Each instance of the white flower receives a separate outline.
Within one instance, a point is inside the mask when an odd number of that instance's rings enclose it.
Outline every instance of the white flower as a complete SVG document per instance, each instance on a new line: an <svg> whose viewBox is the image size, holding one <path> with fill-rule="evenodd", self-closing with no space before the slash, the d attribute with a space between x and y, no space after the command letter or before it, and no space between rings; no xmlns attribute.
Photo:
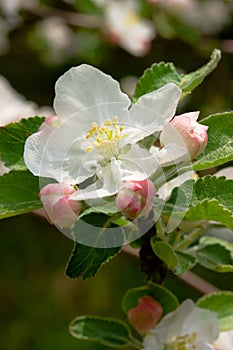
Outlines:
<svg viewBox="0 0 233 350"><path fill-rule="evenodd" d="M217 339L219 332L217 314L211 311L199 308L190 300L186 300L173 312L166 315L159 324L146 335L143 342L144 347L143 350L189 350L193 349L198 350L214 350L214 348L211 344Z"/></svg>
<svg viewBox="0 0 233 350"><path fill-rule="evenodd" d="M137 7L137 3L135 1L127 0L122 1L108 0L104 6L105 12L107 29L110 35L110 39L119 44L120 46L133 55L137 56L141 56L145 54L150 48L150 44L156 33L154 25L152 22L146 19L140 18Z"/></svg>
<svg viewBox="0 0 233 350"><path fill-rule="evenodd" d="M37 133L29 137L26 142L24 155L26 164L34 175L56 179L60 183L66 183L71 185L80 184L80 189L70 198L78 200L104 197L115 194L121 187L124 181L134 180L139 181L147 178L158 168L158 161L167 152L166 148L153 154L136 143L149 135L161 130L166 123L173 117L181 92L177 86L171 83L154 92L144 95L129 109L131 103L128 97L120 91L119 84L109 76L95 68L87 65L83 65L71 69L58 79L55 89L56 93L54 108L61 125L57 127L46 125Z"/></svg>
<svg viewBox="0 0 233 350"><path fill-rule="evenodd" d="M214 343L214 349L217 350L232 350L233 348L233 330L229 331L221 332L218 338Z"/></svg>

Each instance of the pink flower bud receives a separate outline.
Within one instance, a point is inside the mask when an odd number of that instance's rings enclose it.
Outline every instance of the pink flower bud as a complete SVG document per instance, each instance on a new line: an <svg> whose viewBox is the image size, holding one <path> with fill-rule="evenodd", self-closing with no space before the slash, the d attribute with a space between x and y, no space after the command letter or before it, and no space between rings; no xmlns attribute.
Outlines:
<svg viewBox="0 0 233 350"><path fill-rule="evenodd" d="M192 159L196 158L201 152L203 152L207 144L208 138L207 131L208 127L204 125L199 124L196 120L197 120L199 115L199 111L195 111L197 112L192 112L183 114L178 116L175 116L172 121L165 125L161 133L160 138L160 142L164 147L170 143L174 143L186 147L191 158Z"/></svg>
<svg viewBox="0 0 233 350"><path fill-rule="evenodd" d="M150 180L146 179L141 181L131 181L125 182L123 186L118 193L116 199L116 206L127 218L134 219L138 216L147 216L152 208L155 193L155 189L153 184Z"/></svg>
<svg viewBox="0 0 233 350"><path fill-rule="evenodd" d="M149 296L145 296L139 299L139 304L128 311L128 317L130 321L130 322L133 326L140 334L144 334L150 331L150 329L154 328L158 322L162 315L163 311L162 307L159 302L156 301L156 300Z"/></svg>
<svg viewBox="0 0 233 350"><path fill-rule="evenodd" d="M44 122L45 123L42 123L39 129L39 131L43 130L44 128L48 126L52 127L56 127L60 125L60 123L59 118L55 115L56 116L51 116L46 118Z"/></svg>
<svg viewBox="0 0 233 350"><path fill-rule="evenodd" d="M59 226L63 228L67 228L72 226L80 212L81 206L79 202L71 200L69 200L70 195L74 193L75 189L71 186L61 183L56 183L52 184L47 184L40 192L39 196L43 204L49 219L52 223Z"/></svg>

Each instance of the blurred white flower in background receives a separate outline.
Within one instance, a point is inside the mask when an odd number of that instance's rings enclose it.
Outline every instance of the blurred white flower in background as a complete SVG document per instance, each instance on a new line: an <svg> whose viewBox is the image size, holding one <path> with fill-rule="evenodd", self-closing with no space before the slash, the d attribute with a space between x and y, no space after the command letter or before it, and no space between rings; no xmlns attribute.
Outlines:
<svg viewBox="0 0 233 350"><path fill-rule="evenodd" d="M51 107L43 107L39 108L34 102L26 100L26 98L22 95L17 92L3 76L0 76L0 97L1 95L0 104L0 126L3 126L7 124L12 122L16 122L23 118L31 117L36 115L47 116L51 115L54 113ZM0 175L10 170L8 168L4 167L3 163L0 160Z"/></svg>
<svg viewBox="0 0 233 350"><path fill-rule="evenodd" d="M66 23L64 19L60 17L50 17L38 22L36 26L36 34L43 40L46 47L45 52L43 56L46 62L51 62L51 64L58 63L62 62L72 56L76 48L75 39L75 35L73 31L69 27Z"/></svg>
<svg viewBox="0 0 233 350"><path fill-rule="evenodd" d="M138 1L125 0L127 1L119 0L108 0L110 1L102 0L94 0L94 2L100 6L103 6L107 35L110 41L117 44L133 55L136 56L142 56L148 52L150 48L152 39L155 37L156 33L155 26L150 20L140 17L138 5Z"/></svg>
<svg viewBox="0 0 233 350"><path fill-rule="evenodd" d="M197 29L201 32L205 34L210 35L215 33L221 30L225 24L229 22L231 18L231 12L233 3L229 3L218 0L208 0L204 1L190 0L149 0L150 3L154 4L160 8L165 10L168 15L172 15L181 19L185 23Z"/></svg>

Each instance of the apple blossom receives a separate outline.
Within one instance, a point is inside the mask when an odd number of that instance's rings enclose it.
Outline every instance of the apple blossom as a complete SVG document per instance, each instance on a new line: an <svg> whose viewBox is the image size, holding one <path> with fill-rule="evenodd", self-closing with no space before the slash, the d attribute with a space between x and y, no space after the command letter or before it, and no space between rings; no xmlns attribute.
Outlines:
<svg viewBox="0 0 233 350"><path fill-rule="evenodd" d="M176 150L168 145L163 149L152 152L140 146L139 141L161 129L173 117L182 91L175 84L170 83L155 91L144 95L132 106L128 96L122 93L117 82L107 75L95 68L85 64L71 69L58 79L55 88L56 93L54 107L59 123L58 127L45 126L38 132L28 138L25 145L24 159L27 166L34 175L52 178L58 182L72 185L79 184L79 190L72 195L70 199L78 200L100 198L116 194L120 189L125 181L140 181L150 177L160 165L160 161L170 147L174 152L174 158Z"/></svg>
<svg viewBox="0 0 233 350"><path fill-rule="evenodd" d="M170 350L174 349L181 350L193 349L200 350L214 350L212 343L218 338L219 330L217 314L211 311L196 307L192 300L188 299L183 302L176 310L168 314L160 321L158 325L151 329L144 339L143 344L144 345L143 350Z"/></svg>
<svg viewBox="0 0 233 350"><path fill-rule="evenodd" d="M150 180L146 179L141 181L128 181L123 184L123 186L117 194L116 201L116 206L127 218L134 219L139 216L147 216L152 208L155 194L155 189L153 184Z"/></svg>
<svg viewBox="0 0 233 350"><path fill-rule="evenodd" d="M61 227L66 228L72 226L80 212L81 206L79 202L69 200L69 197L76 191L73 187L65 184L55 183L53 184L49 184L42 188L39 195L49 219L52 223Z"/></svg>
<svg viewBox="0 0 233 350"><path fill-rule="evenodd" d="M130 322L133 326L139 333L144 334L148 332L151 328L155 327L161 316L163 312L162 305L161 307L160 303L153 298L149 296L144 296L140 298L137 306L132 308L128 311L128 317L130 321Z"/></svg>
<svg viewBox="0 0 233 350"><path fill-rule="evenodd" d="M187 113L180 115L174 117L173 120L168 123L163 129L160 136L160 143L164 146L172 142L173 143L186 147L188 151L191 158L192 159L196 158L205 148L207 144L208 138L207 131L208 127L200 124L196 121L199 115L199 111Z"/></svg>

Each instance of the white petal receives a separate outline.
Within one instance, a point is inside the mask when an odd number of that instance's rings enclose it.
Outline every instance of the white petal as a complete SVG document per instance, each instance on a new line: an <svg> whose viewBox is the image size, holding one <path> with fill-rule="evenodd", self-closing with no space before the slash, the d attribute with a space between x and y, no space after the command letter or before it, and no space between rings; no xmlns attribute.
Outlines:
<svg viewBox="0 0 233 350"><path fill-rule="evenodd" d="M232 350L233 348L233 330L229 331L221 332L218 338L214 343L214 346L217 348L215 349L226 350Z"/></svg>
<svg viewBox="0 0 233 350"><path fill-rule="evenodd" d="M61 127L57 128L46 128L30 136L25 143L24 159L27 166L32 173L37 176L54 178L59 182L63 182L73 184L81 182L94 174L95 166L88 166L88 162L91 155L90 155L80 148L81 141L80 137L75 139L70 128ZM86 159L87 163L85 167L81 166Z"/></svg>
<svg viewBox="0 0 233 350"><path fill-rule="evenodd" d="M153 173L154 173L158 166L158 163L155 156L145 149L141 148L139 145L135 144L130 146L130 150L124 154L120 155L119 159L121 162L122 177L124 181L129 180L142 180L149 177Z"/></svg>
<svg viewBox="0 0 233 350"><path fill-rule="evenodd" d="M158 342L158 338L157 340L153 335L149 334L148 335L147 334L143 340L143 350L162 350L164 349L164 345Z"/></svg>
<svg viewBox="0 0 233 350"><path fill-rule="evenodd" d="M179 187L181 184L190 179L194 179L194 171L188 171L167 182L157 190L159 197L165 200L169 197L172 191L175 187Z"/></svg>
<svg viewBox="0 0 233 350"><path fill-rule="evenodd" d="M161 131L164 125L174 116L179 99L181 95L181 89L171 82L161 88L153 92L144 95L139 98L137 102L133 105L130 111L131 115L131 120L138 128L146 131L148 135L153 133L157 131Z"/></svg>
<svg viewBox="0 0 233 350"><path fill-rule="evenodd" d="M188 299L187 299L173 312L170 313L166 315L158 325L157 325L153 331L153 333L161 342L165 344L170 342L182 332L183 326L186 321L186 319L190 314L194 308L195 306L192 300Z"/></svg>
<svg viewBox="0 0 233 350"><path fill-rule="evenodd" d="M196 344L196 348L194 349L199 350L217 350L210 344L205 342L205 343L202 341L198 341ZM228 350L226 349L220 349L223 350Z"/></svg>
<svg viewBox="0 0 233 350"><path fill-rule="evenodd" d="M219 334L219 327L218 323L217 314L211 311L195 307L194 309L187 318L184 325L182 333L184 334L189 333L195 332L197 333L197 337L204 342L213 343L217 338Z"/></svg>
<svg viewBox="0 0 233 350"><path fill-rule="evenodd" d="M84 64L77 67L72 68L57 80L55 87L56 96L54 102L54 108L57 114L61 118L66 118L76 113L77 112L97 105L110 103L114 102L122 104L126 107L130 106L130 101L126 94L122 93L119 86L119 83L99 70L86 64Z"/></svg>
<svg viewBox="0 0 233 350"><path fill-rule="evenodd" d="M87 133L92 127L92 122L96 123L100 126L103 126L105 122L109 119L113 121L113 119L116 115L118 117L119 125L124 125L129 122L129 112L127 107L124 103L115 102L111 103L107 103L97 105L78 112L66 118L64 122L64 125L75 128L77 134L81 134L85 132Z"/></svg>
<svg viewBox="0 0 233 350"><path fill-rule="evenodd" d="M191 162L189 154L186 147L181 146L176 144L170 143L168 145L163 148L162 149L160 155L158 155L158 159L162 167L163 166L168 166L181 163L181 162L190 160L190 162Z"/></svg>

